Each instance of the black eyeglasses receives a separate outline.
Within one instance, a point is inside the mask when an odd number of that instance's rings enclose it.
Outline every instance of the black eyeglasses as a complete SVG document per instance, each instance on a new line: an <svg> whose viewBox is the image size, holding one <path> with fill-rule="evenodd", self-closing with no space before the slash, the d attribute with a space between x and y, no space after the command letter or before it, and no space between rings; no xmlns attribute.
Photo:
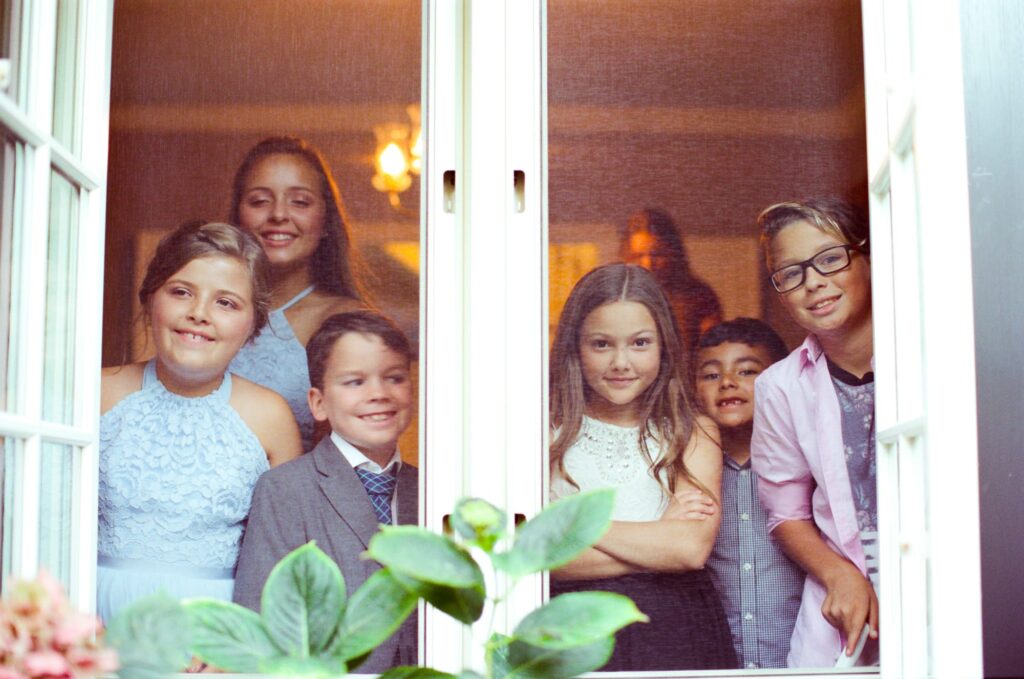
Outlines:
<svg viewBox="0 0 1024 679"><path fill-rule="evenodd" d="M770 280L777 292L784 293L791 291L803 285L807 268L812 268L821 275L826 276L832 275L849 267L851 262L851 252L860 251L854 246L844 244L825 249L807 260L780 268L770 274Z"/></svg>

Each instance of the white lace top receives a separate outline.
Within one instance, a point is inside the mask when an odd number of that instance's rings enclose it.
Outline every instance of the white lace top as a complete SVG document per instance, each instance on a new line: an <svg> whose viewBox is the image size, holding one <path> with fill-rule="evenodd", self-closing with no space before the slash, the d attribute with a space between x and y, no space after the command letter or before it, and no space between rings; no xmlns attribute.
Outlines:
<svg viewBox="0 0 1024 679"><path fill-rule="evenodd" d="M554 500L584 490L611 487L617 490L612 520L629 521L649 521L659 519L667 507L668 499L662 487L654 477L640 448L638 427L621 427L588 417L584 417L580 435L564 454L565 469L580 488L575 487L555 471L551 480L550 499ZM659 458L660 452L656 439L649 437L646 442L654 461Z"/></svg>

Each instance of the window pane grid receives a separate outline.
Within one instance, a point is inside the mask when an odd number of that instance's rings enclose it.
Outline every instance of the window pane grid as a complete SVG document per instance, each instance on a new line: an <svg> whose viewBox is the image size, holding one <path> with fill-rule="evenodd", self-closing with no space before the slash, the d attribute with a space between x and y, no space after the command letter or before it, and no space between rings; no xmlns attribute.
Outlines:
<svg viewBox="0 0 1024 679"><path fill-rule="evenodd" d="M11 135L34 147L41 146L47 142L48 136L36 127L26 114L16 106L15 102L4 96L0 96L0 125L7 129Z"/></svg>
<svg viewBox="0 0 1024 679"><path fill-rule="evenodd" d="M94 438L92 431L88 428L67 426L7 412L0 412L0 435L23 437L40 436L41 440L78 446L88 445Z"/></svg>
<svg viewBox="0 0 1024 679"><path fill-rule="evenodd" d="M103 211L88 208L89 193L105 186L106 120L103 110L108 94L110 1L56 0L52 2L0 1L0 494L0 576L31 576L44 567L68 586L77 606L87 611L91 606L95 543L95 488L95 475L86 467L95 466L96 426L94 389L98 380L98 351L77 319L92 316L102 241L94 247L78 233L102 234ZM76 410L90 414L82 420L84 427L73 426ZM86 112L83 93L91 87L90 109ZM89 138L88 155L81 155L84 140Z"/></svg>
<svg viewBox="0 0 1024 679"><path fill-rule="evenodd" d="M58 142L50 143L51 164L64 175L66 179L83 189L91 191L99 187L102 183L102 179L84 165L81 160L74 156L62 145Z"/></svg>

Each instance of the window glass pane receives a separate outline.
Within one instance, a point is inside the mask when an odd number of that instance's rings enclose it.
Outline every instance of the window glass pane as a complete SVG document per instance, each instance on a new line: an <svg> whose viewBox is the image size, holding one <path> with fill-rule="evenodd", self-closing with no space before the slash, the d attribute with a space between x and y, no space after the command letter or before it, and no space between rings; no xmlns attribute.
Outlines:
<svg viewBox="0 0 1024 679"><path fill-rule="evenodd" d="M19 7L20 3L15 0L0 0L0 91L12 97L16 94L15 81L16 83L17 50L19 30Z"/></svg>
<svg viewBox="0 0 1024 679"><path fill-rule="evenodd" d="M19 459L23 442L19 439L0 437L0 486L2 493L2 503L0 503L0 556L0 591L7 586L3 579L13 570L13 546L17 541L15 520L17 503L14 492L17 472L19 468Z"/></svg>
<svg viewBox="0 0 1024 679"><path fill-rule="evenodd" d="M51 179L50 222L48 245L46 319L43 391L43 418L70 424L74 415L73 381L75 350L75 310L77 269L78 207L78 190L61 175L53 171Z"/></svg>
<svg viewBox="0 0 1024 679"><path fill-rule="evenodd" d="M39 495L40 507L39 564L67 587L70 582L71 566L71 545L74 456L76 452L72 446L44 442L41 446L41 469Z"/></svg>
<svg viewBox="0 0 1024 679"><path fill-rule="evenodd" d="M14 403L8 404L9 390L13 396L13 383L14 375L8 375L8 367L17 365L16 361L11 361L11 330L14 326L15 319L12 313L12 291L14 255L13 228L14 206L16 197L15 190L15 160L16 146L11 140L4 138L0 147L0 317L3 321L0 331L0 410L13 409Z"/></svg>
<svg viewBox="0 0 1024 679"><path fill-rule="evenodd" d="M793 350L807 333L791 320L767 280L755 221L761 210L777 202L835 196L863 208L867 200L860 6L856 0L785 2L642 0L600 3L583 0L547 0L548 168L550 305L553 331L575 283L594 267L624 260L648 269L667 297L666 319L675 319L681 340L673 348L691 407L691 424L702 407L729 427L713 401L702 401L693 373L699 335L723 321L746 316L769 324ZM616 648L616 670L679 670L715 667L784 667L800 595L802 574L791 565L764 571L765 562L784 563L785 557L773 550L750 471L742 459L732 475L728 457L720 487L708 489L723 502L721 538L738 542L720 552L731 560L716 573L712 567L654 579L635 584L625 579L609 584L637 597L655 621L625 632L633 640ZM616 518L639 521L660 519L669 495L649 474L637 429L616 429L616 415L640 397L631 392L633 374L603 383L597 360L582 366L587 392L570 370L559 380L559 365L552 365L552 425L570 430L581 423L586 433L552 446L555 455L575 456L573 478L584 488L607 485L620 487ZM552 576L552 593L569 588L592 589L595 581L569 578L565 586ZM661 543L631 555L643 564L666 553ZM750 449L748 432L725 447L739 459ZM551 471L553 493L575 491L555 470ZM645 368L660 376L661 364L629 366L644 386ZM740 545L737 537L759 520L759 538ZM728 403L750 406L744 425L752 418L752 376L749 397ZM567 344L572 354L552 353L580 361L585 349ZM630 472L636 470L645 481L627 489ZM642 425L636 411L617 424ZM773 589L747 586L775 577ZM703 640L691 647L675 642L682 637ZM717 582L719 572L730 581L728 590ZM633 657L627 656L629 643L640 644ZM664 453L655 446L649 450L656 461ZM698 607L697 592L711 593ZM619 313L609 323L627 323ZM652 644L645 657L643 640Z"/></svg>
<svg viewBox="0 0 1024 679"><path fill-rule="evenodd" d="M53 110L53 136L68 149L76 150L75 125L78 115L76 103L76 70L78 55L78 19L79 5L78 0L59 0L57 4L57 20Z"/></svg>
<svg viewBox="0 0 1024 679"><path fill-rule="evenodd" d="M106 236L103 360L108 367L170 354L168 341L150 338L157 314L146 324L138 302L138 289L160 239L188 220L229 221L234 178L248 152L267 137L301 137L319 150L337 186L358 257L342 266L328 239L317 245L321 233L334 232L340 220L319 217L306 221L295 213L306 200L327 212L338 202L325 187L319 165L290 141L280 141L284 153L273 153L242 175L243 193L265 191L283 212L280 221L256 216L257 201L238 209L237 223L258 237L271 259L273 328L264 328L255 345L244 346L232 370L285 394L312 444L327 432L308 413L305 345L321 322L333 312L354 306L351 291L341 291L339 268L357 270L377 307L394 320L414 344L412 378L415 392L415 350L419 321L419 177L401 162L410 159L419 123L421 23L420 0L270 2L182 0L171 3L131 2L115 3L111 85L111 117ZM415 402L411 404L412 421L399 439L398 447L406 463L419 463ZM398 170L386 177L373 158L394 142L387 158L398 161ZM105 420L101 422L101 460L116 459L122 452L106 438ZM103 510L99 547L104 556L134 558L108 551L102 535L118 516ZM298 180L281 185L265 168L293 171ZM283 203L284 190L309 184L312 196L294 191L294 202ZM198 550L181 550L180 559L203 565ZM268 515L250 516L249 528ZM415 517L399 508L399 521ZM327 258L310 257L316 250L329 253Z"/></svg>

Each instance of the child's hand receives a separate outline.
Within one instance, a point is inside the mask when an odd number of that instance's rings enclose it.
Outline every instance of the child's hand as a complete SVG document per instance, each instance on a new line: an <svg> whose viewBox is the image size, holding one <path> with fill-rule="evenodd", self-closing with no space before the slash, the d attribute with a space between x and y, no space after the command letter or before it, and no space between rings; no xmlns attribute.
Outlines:
<svg viewBox="0 0 1024 679"><path fill-rule="evenodd" d="M677 520L706 520L709 516L713 516L717 510L715 503L705 494L699 490L686 489L675 494L662 518Z"/></svg>
<svg viewBox="0 0 1024 679"><path fill-rule="evenodd" d="M849 656L853 653L865 624L871 627L870 638L878 639L878 601L873 587L854 565L847 562L825 584L828 592L822 606L822 613L827 621L845 635L846 639L845 655Z"/></svg>

